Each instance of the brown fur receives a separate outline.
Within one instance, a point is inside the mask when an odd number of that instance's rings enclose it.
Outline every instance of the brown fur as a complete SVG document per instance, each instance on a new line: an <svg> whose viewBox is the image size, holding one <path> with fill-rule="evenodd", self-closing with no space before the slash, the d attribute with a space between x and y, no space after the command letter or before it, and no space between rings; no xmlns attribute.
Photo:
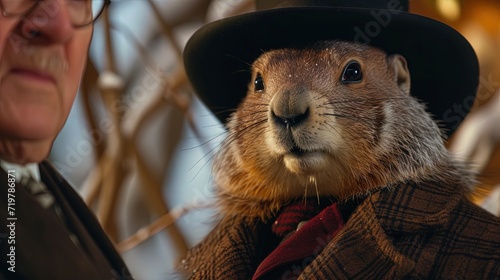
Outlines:
<svg viewBox="0 0 500 280"><path fill-rule="evenodd" d="M398 55L389 56L381 50L368 46L342 42L324 42L307 49L299 50L289 49L270 51L261 55L252 65L252 79L246 97L232 116L228 125L230 134L223 144L214 164L215 178L223 215L227 217L237 215L242 217L268 219L283 205L293 199L309 196L333 196L342 200L366 194L383 187L389 187L407 181L435 180L456 181L457 187L469 188L473 181L468 172L453 160L443 145L442 134L423 106L410 93L410 77L404 58ZM293 111L302 106L308 106L310 114L304 122L290 130L281 127L272 121L272 110ZM342 84L340 78L345 65L352 60L358 61L362 67L363 79L360 83ZM300 158L286 155L294 143L304 151L318 151L315 155L310 154ZM254 92L254 82L258 72L266 84L264 92Z"/></svg>

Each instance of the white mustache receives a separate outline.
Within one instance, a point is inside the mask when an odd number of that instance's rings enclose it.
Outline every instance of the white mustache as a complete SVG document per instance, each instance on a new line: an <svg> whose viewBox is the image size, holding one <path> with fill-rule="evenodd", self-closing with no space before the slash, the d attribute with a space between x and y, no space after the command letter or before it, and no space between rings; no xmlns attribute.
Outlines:
<svg viewBox="0 0 500 280"><path fill-rule="evenodd" d="M60 53L56 52L51 52L47 51L35 46L26 46L21 48L21 55L25 55L27 63L28 61L37 69L46 72L55 74L58 73L65 73L68 69L68 62Z"/></svg>

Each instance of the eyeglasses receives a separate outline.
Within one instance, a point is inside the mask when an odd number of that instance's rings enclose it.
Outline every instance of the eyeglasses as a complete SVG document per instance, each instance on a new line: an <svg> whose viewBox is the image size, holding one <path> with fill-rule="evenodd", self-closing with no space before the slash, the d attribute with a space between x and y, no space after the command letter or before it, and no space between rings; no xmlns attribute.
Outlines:
<svg viewBox="0 0 500 280"><path fill-rule="evenodd" d="M72 23L73 27L78 28L86 26L96 21L102 13L105 7L111 3L111 0L65 0L69 16ZM0 11L4 17L24 16L34 11L37 6L40 6L40 12L44 14L38 15L48 17L53 16L57 13L61 6L57 5L54 5L53 1L35 0L0 0Z"/></svg>

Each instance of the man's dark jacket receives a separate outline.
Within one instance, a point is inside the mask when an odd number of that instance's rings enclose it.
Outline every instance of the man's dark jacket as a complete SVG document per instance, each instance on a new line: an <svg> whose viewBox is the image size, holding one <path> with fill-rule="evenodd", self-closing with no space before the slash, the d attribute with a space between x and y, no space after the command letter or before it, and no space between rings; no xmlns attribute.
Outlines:
<svg viewBox="0 0 500 280"><path fill-rule="evenodd" d="M39 164L41 180L53 194L67 220L66 226L55 213L43 208L20 184L18 178L15 190L15 204L14 208L15 228L12 233L7 226L13 220L9 220L8 209L7 184L8 180L6 172L0 168L0 184L1 188L0 205L0 221L3 226L0 227L0 279L26 279L33 280L37 279L66 280L131 279L128 269L101 227L94 215L75 191L47 162ZM15 272L7 270L14 263L8 263L11 246L15 246ZM68 229L78 238L77 244L71 240ZM15 244L9 244L10 235L15 235Z"/></svg>

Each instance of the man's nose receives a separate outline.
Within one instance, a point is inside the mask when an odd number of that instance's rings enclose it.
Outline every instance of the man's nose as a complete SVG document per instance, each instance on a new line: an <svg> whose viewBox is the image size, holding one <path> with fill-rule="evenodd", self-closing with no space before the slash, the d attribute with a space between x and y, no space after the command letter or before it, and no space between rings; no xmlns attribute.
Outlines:
<svg viewBox="0 0 500 280"><path fill-rule="evenodd" d="M44 41L47 43L63 43L69 40L72 36L75 30L71 22L70 13L66 4L66 0L45 0L39 2L37 6L30 14L26 15L25 19L23 22L22 30L25 37L31 40Z"/></svg>

